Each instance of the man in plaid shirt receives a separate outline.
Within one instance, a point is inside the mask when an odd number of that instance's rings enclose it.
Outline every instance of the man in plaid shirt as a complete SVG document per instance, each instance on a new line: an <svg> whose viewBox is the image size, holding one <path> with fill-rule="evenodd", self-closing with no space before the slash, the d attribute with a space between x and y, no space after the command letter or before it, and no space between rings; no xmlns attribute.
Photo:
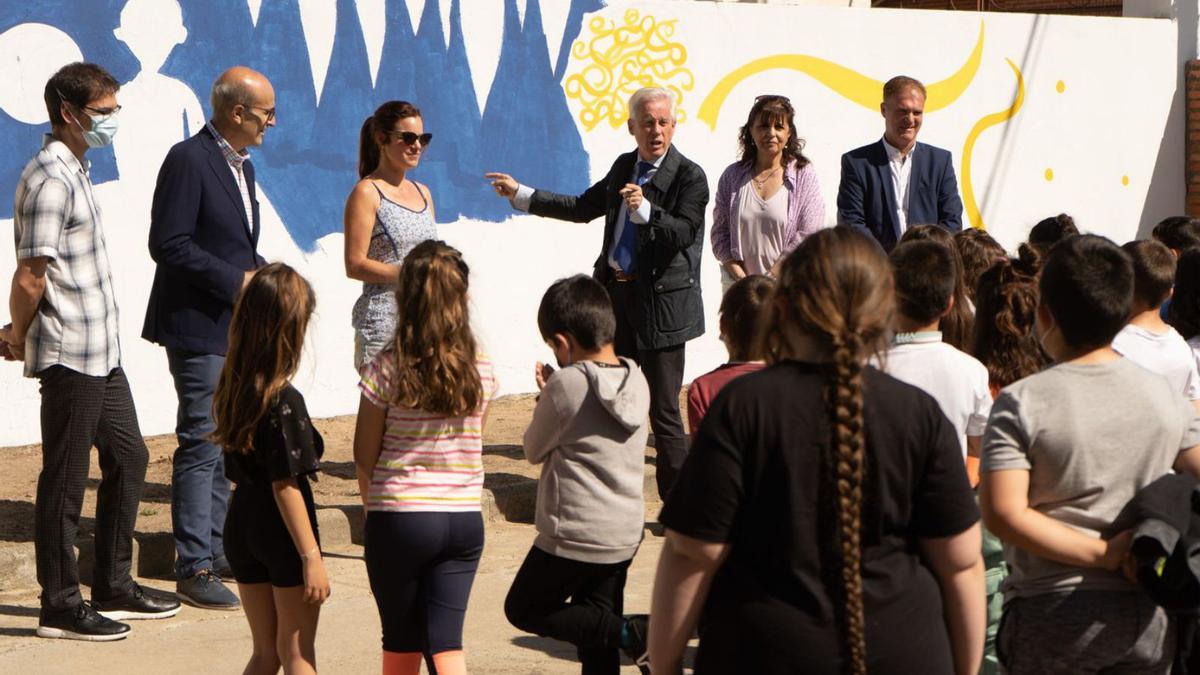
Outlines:
<svg viewBox="0 0 1200 675"><path fill-rule="evenodd" d="M163 618L178 613L179 601L138 585L131 577L133 532L148 460L128 382L121 366L118 312L104 234L84 155L89 148L108 145L116 131L118 82L99 66L75 62L62 68L47 82L44 97L53 129L22 173L16 190L14 223L17 265L10 297L12 324L0 330L0 340L10 358L24 360L24 374L40 380L43 467L39 477L35 510L35 543L38 579L42 589L38 636L103 642L126 637L131 628L116 619ZM97 494L94 583L91 603L82 600L74 550L92 447L99 448L102 477Z"/></svg>

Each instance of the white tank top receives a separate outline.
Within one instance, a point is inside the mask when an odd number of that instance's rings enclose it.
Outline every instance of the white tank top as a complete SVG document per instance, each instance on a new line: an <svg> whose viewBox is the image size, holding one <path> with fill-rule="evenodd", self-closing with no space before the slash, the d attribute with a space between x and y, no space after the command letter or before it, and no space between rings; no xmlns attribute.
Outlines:
<svg viewBox="0 0 1200 675"><path fill-rule="evenodd" d="M736 216L737 240L747 274L767 274L782 254L785 243L784 238L788 212L788 190L783 186L767 200L762 199L754 189L752 181L748 181L739 191Z"/></svg>

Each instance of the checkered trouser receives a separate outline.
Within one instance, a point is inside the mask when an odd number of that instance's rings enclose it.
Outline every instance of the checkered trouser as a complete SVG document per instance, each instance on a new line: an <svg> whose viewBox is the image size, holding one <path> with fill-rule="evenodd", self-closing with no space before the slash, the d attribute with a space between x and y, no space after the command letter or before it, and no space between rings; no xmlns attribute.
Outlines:
<svg viewBox="0 0 1200 675"><path fill-rule="evenodd" d="M74 549L81 515L92 447L97 447L102 477L98 488L95 524L95 562L92 597L109 598L128 591L132 583L132 537L148 461L148 450L142 438L129 386L121 367L103 377L87 376L62 366L54 366L37 373L41 383L41 421L43 444L43 466L38 481L35 511L35 540L37 577L42 590L42 608L49 610L69 609L81 603L78 567Z"/></svg>

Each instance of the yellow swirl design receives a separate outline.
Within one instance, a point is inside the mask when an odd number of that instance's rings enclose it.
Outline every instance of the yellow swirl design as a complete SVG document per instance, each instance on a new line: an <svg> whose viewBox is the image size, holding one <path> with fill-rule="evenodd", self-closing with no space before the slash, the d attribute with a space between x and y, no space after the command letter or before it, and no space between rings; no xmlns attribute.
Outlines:
<svg viewBox="0 0 1200 675"><path fill-rule="evenodd" d="M687 60L687 49L682 43L670 40L676 29L676 20L660 21L649 15L642 16L635 8L624 13L622 25L598 16L589 21L590 35L586 42L581 38L572 45L571 54L573 59L587 62L582 71L565 78L564 89L567 98L579 101L582 107L578 118L587 131L604 121L616 129L628 119L627 100L638 88L654 86L667 88L675 94L677 121L684 121L685 113L679 106L685 91L692 91L695 76L684 65Z"/></svg>
<svg viewBox="0 0 1200 675"><path fill-rule="evenodd" d="M1025 86L1021 70L1009 59L1005 60L1013 70L1017 80L1017 92L1012 103L1007 109L984 116L972 128L966 138L962 153L962 191L965 211L971 226L981 229L986 229L975 195L972 183L972 157L976 141L982 132L993 126L1006 122L1016 115L1022 106L1025 94ZM1052 179L1052 173L1047 169L1047 180Z"/></svg>
<svg viewBox="0 0 1200 675"><path fill-rule="evenodd" d="M791 69L806 73L846 99L871 110L878 110L881 100L882 82L835 63L812 56L795 54L785 54L760 58L739 67L722 78L703 101L696 116L715 130L720 111L732 89L748 77L768 70L779 69ZM976 45L962 67L948 78L927 86L926 114L947 107L960 97L973 80L981 63L984 41L984 26L981 22Z"/></svg>

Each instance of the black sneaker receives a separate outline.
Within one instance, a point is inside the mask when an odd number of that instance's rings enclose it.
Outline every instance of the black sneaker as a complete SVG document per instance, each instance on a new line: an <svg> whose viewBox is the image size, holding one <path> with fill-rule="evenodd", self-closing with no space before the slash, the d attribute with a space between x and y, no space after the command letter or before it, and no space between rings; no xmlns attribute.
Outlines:
<svg viewBox="0 0 1200 675"><path fill-rule="evenodd" d="M36 630L37 637L54 638L96 642L114 641L126 638L131 630L130 626L107 618L99 614L90 602L84 602L74 608L58 612L48 612L43 609L39 617L39 624Z"/></svg>
<svg viewBox="0 0 1200 675"><path fill-rule="evenodd" d="M237 610L240 606L240 601L235 594L226 587L219 576L210 570L203 570L196 574L177 582L176 596L187 604L206 609L229 610Z"/></svg>
<svg viewBox="0 0 1200 675"><path fill-rule="evenodd" d="M128 594L115 598L104 600L93 598L93 604L98 613L103 617L114 620L159 619L171 617L180 611L180 602L172 595L138 585L134 582L132 590Z"/></svg>
<svg viewBox="0 0 1200 675"><path fill-rule="evenodd" d="M643 675L650 675L647 638L648 632L648 615L639 614L626 616L626 633L629 639L627 644L622 646L621 650L633 663Z"/></svg>

